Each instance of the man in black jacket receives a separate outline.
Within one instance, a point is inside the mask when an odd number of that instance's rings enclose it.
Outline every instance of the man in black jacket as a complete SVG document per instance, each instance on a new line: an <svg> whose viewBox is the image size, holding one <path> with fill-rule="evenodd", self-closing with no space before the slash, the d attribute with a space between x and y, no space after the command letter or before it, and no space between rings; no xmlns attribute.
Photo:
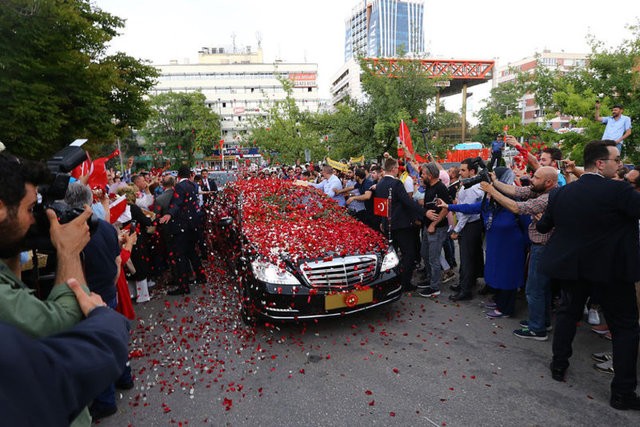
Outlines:
<svg viewBox="0 0 640 427"><path fill-rule="evenodd" d="M201 172L202 181L202 185L200 189L201 194L203 194L203 201L206 205L210 201L215 200L218 190L217 184L213 178L209 177L209 173L207 169L202 169Z"/></svg>
<svg viewBox="0 0 640 427"><path fill-rule="evenodd" d="M159 220L160 224L169 223L169 229L172 236L172 244L176 261L178 283L176 288L168 291L168 295L181 295L190 293L189 282L192 270L196 275L196 280L201 283L206 282L206 277L202 268L200 260L196 253L196 248L198 240L198 234L202 225L202 213L199 205L197 185L190 180L191 172L189 166L182 166L178 171L178 182L174 189L174 196L169 206L168 212Z"/></svg>
<svg viewBox="0 0 640 427"><path fill-rule="evenodd" d="M576 323L580 320L586 300L592 287L600 291L601 304L612 335L614 376L611 386L611 406L617 409L631 409L640 410L640 398L636 395L637 375L636 371L639 339L638 313L634 284L640 277L638 220L640 216L640 194L626 182L612 180L621 164L620 156L613 141L591 141L584 149L585 173L576 181L551 193L547 210L537 225L538 232L545 233L556 227L542 258L542 269L551 279L562 287L563 295L561 306L557 313L551 369L553 379L563 382L572 352L571 344L576 333Z"/></svg>
<svg viewBox="0 0 640 427"><path fill-rule="evenodd" d="M416 242L418 230L414 223L423 217L424 211L415 201L411 199L406 191L402 182L397 178L398 170L398 161L392 158L386 158L384 164L385 176L377 183L374 195L378 200L383 199L387 200L391 193L390 213L389 218L383 218L382 223L383 230L386 235L390 232L394 248L400 253L399 277L404 290L410 290L416 288L410 283L415 267L415 261L417 257Z"/></svg>

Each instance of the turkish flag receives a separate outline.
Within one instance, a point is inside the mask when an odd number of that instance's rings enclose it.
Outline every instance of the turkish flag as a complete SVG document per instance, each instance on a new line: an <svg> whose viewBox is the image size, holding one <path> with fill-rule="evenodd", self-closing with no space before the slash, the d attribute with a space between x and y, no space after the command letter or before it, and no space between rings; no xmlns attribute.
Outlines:
<svg viewBox="0 0 640 427"><path fill-rule="evenodd" d="M109 156L105 157L99 158L93 161L91 166L91 170L88 182L89 187L93 189L97 187L104 189L106 188L108 182L105 163L109 160L119 155L119 150L115 149Z"/></svg>
<svg viewBox="0 0 640 427"><path fill-rule="evenodd" d="M388 217L389 215L389 199L387 198L378 197L374 197L374 215L384 217Z"/></svg>
<svg viewBox="0 0 640 427"><path fill-rule="evenodd" d="M399 128L398 145L398 149L397 151L399 159L404 158L405 154L404 153L404 149L400 147L400 143L404 144L404 148L405 146L409 152L409 153L414 154L414 150L412 144L412 142L409 129L405 122L402 119Z"/></svg>
<svg viewBox="0 0 640 427"><path fill-rule="evenodd" d="M125 211L127 206L126 196L122 195L111 202L109 206L110 218L110 223L112 224L116 222Z"/></svg>
<svg viewBox="0 0 640 427"><path fill-rule="evenodd" d="M89 153L85 151L87 157L85 161L73 169L70 174L73 178L78 179L83 176L90 174L92 171L92 161Z"/></svg>

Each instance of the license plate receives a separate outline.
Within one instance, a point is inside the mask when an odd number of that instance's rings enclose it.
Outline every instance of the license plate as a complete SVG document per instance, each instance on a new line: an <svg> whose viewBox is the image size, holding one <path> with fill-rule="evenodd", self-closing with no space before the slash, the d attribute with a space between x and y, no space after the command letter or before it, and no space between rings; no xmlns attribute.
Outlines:
<svg viewBox="0 0 640 427"><path fill-rule="evenodd" d="M358 290L351 292L333 294L325 296L325 310L331 310L348 307L350 308L359 305L370 303L373 301L373 289Z"/></svg>

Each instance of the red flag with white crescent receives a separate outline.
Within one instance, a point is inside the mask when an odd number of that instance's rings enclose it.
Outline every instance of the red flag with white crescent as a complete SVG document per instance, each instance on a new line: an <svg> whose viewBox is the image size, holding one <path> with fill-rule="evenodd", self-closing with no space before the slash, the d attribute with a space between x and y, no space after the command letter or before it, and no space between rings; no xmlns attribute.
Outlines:
<svg viewBox="0 0 640 427"><path fill-rule="evenodd" d="M389 211L389 199L387 198L378 197L374 197L374 201L373 205L374 209L374 215L384 217L388 217Z"/></svg>
<svg viewBox="0 0 640 427"><path fill-rule="evenodd" d="M85 151L87 157L86 160L71 171L71 176L77 179L83 176L90 174L92 171L92 161L89 153Z"/></svg>
<svg viewBox="0 0 640 427"><path fill-rule="evenodd" d="M126 200L126 196L122 195L114 200L109 204L110 220L111 224L115 223L126 210L127 204Z"/></svg>
<svg viewBox="0 0 640 427"><path fill-rule="evenodd" d="M398 154L399 159L405 158L404 149L400 147L400 141L406 147L410 154L414 154L414 151L411 138L409 129L405 122L401 120L399 131L398 140L399 144L397 152Z"/></svg>
<svg viewBox="0 0 640 427"><path fill-rule="evenodd" d="M92 162L90 174L88 182L89 187L93 189L97 187L104 189L106 188L108 182L105 163L109 160L119 155L119 150L115 149L109 156L105 157L99 158Z"/></svg>

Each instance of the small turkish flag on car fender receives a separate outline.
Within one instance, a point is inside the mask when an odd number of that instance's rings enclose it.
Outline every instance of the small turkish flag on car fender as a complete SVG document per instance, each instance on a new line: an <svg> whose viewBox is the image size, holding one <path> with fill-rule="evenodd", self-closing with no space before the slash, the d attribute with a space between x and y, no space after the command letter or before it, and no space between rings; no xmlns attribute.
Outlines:
<svg viewBox="0 0 640 427"><path fill-rule="evenodd" d="M374 215L384 217L388 217L389 211L389 198L374 197Z"/></svg>

